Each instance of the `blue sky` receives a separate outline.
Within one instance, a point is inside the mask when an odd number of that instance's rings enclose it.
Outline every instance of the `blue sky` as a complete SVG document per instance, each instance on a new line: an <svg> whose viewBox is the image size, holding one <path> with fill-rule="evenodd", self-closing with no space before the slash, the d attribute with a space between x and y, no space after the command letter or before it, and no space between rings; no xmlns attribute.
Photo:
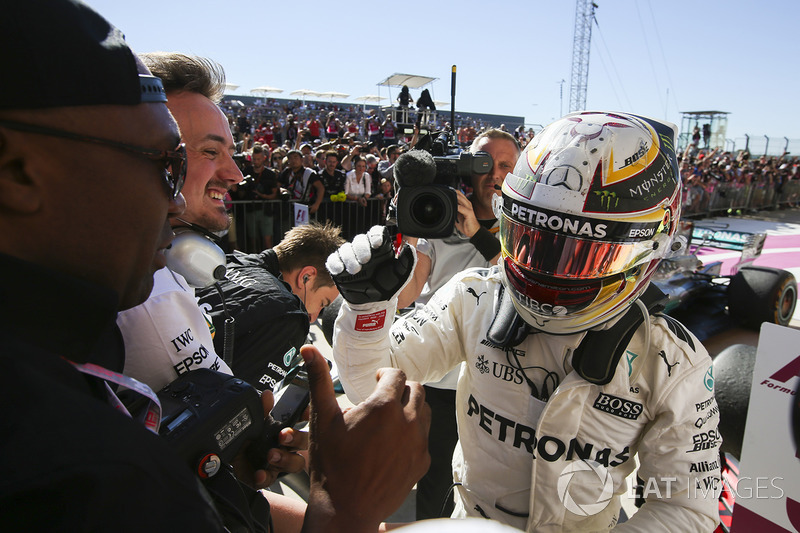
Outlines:
<svg viewBox="0 0 800 533"><path fill-rule="evenodd" d="M281 97L298 88L349 93L345 102L366 94L390 95L386 88L375 85L394 72L437 77L431 91L436 100L450 102L450 66L457 65L456 107L460 111L522 115L529 124L546 124L568 111L575 5L573 0L513 0L441 2L436 0L370 1L242 1L85 0L124 32L135 51L180 51L207 56L224 65L229 83L238 84L241 95L262 84L285 89ZM800 139L800 107L797 102L800 48L797 25L800 16L798 0L671 0L597 0L596 23L592 30L587 108L633 112L681 123L680 111L729 111L727 136L743 148L744 136ZM563 78L563 101L559 93ZM393 101L398 90L391 89Z"/></svg>

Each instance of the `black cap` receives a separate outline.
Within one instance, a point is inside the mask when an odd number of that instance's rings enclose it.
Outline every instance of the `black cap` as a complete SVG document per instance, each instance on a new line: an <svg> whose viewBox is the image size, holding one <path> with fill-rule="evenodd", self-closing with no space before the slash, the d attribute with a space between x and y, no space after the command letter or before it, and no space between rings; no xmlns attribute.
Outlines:
<svg viewBox="0 0 800 533"><path fill-rule="evenodd" d="M33 109L90 105L134 105L144 102L166 102L166 96L160 79L139 74L134 54L125 41L122 33L88 6L76 0L18 0L4 3L0 20L0 76L4 80L0 85L0 109Z"/></svg>

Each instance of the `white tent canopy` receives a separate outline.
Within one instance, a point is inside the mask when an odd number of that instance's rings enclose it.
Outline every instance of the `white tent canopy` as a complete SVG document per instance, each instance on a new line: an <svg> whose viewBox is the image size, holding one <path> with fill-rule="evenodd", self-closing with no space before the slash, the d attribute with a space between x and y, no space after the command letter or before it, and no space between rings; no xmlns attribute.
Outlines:
<svg viewBox="0 0 800 533"><path fill-rule="evenodd" d="M411 89L416 89L428 84L438 79L432 77L399 73L395 73L377 84L380 86L397 87L407 86Z"/></svg>
<svg viewBox="0 0 800 533"><path fill-rule="evenodd" d="M250 92L252 94L261 94L278 93L282 93L283 89L278 88L269 86L261 86L251 89Z"/></svg>
<svg viewBox="0 0 800 533"><path fill-rule="evenodd" d="M319 92L306 89L297 89L299 90L292 91L289 95L300 96L304 98L308 96L313 96L318 97L322 94Z"/></svg>
<svg viewBox="0 0 800 533"><path fill-rule="evenodd" d="M349 97L350 95L346 93L339 92L333 91L329 91L327 92L323 92L319 93L319 96L328 98L332 101L333 98L341 99L345 99Z"/></svg>

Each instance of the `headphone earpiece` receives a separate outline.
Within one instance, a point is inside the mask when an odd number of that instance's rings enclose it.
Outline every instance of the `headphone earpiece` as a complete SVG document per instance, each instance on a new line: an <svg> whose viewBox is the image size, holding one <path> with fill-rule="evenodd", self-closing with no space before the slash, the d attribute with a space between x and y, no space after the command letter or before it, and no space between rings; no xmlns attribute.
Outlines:
<svg viewBox="0 0 800 533"><path fill-rule="evenodd" d="M224 279L226 271L226 260L225 253L209 238L188 227L177 227L173 229L175 236L170 247L165 252L168 268L182 275L191 286L198 288L206 287Z"/></svg>
<svg viewBox="0 0 800 533"><path fill-rule="evenodd" d="M303 280L303 282L305 285L308 281L310 277L309 275L304 275Z"/></svg>

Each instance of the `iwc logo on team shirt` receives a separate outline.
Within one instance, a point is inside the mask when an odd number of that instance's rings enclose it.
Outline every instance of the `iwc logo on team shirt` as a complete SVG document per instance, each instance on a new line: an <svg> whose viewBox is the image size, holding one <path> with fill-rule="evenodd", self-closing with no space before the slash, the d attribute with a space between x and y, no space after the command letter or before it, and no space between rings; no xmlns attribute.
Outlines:
<svg viewBox="0 0 800 533"><path fill-rule="evenodd" d="M643 408L642 404L629 400L624 399L608 394L600 392L593 405L594 408L615 416L632 420L636 420L642 412Z"/></svg>

